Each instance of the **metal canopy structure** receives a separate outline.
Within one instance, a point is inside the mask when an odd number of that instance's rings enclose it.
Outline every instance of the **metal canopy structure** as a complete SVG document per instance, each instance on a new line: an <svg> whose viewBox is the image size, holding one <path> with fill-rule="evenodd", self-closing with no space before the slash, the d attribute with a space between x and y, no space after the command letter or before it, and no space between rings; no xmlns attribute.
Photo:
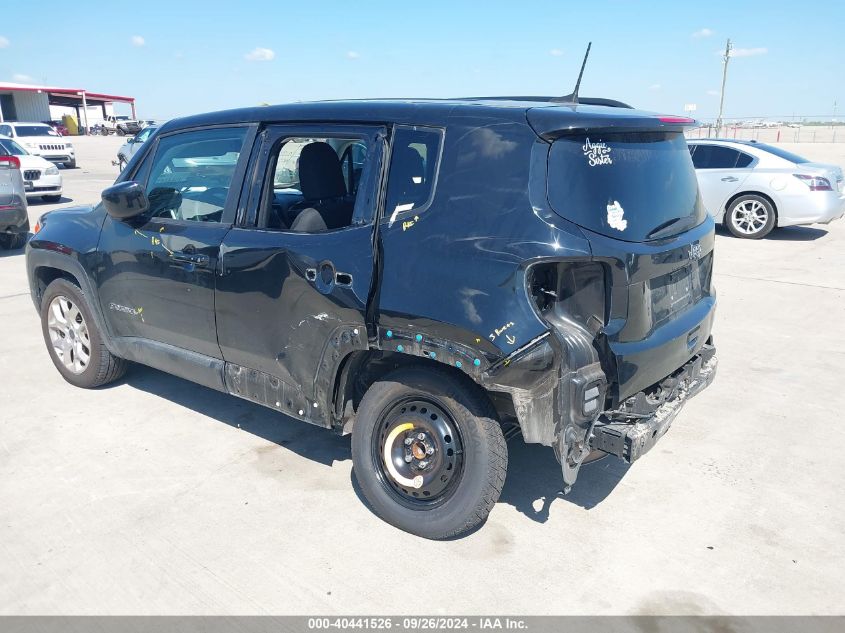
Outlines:
<svg viewBox="0 0 845 633"><path fill-rule="evenodd" d="M77 112L77 120L80 120L80 108L82 108L82 119L80 123L87 129L88 125L87 116L87 108L92 105L101 107L105 119L106 111L106 104L117 102L130 104L133 119L136 115L134 97L91 92L81 88L67 88L13 83L0 83L0 93L34 93L46 95L48 105L71 107L75 108ZM1 102L0 102L0 123L5 119Z"/></svg>

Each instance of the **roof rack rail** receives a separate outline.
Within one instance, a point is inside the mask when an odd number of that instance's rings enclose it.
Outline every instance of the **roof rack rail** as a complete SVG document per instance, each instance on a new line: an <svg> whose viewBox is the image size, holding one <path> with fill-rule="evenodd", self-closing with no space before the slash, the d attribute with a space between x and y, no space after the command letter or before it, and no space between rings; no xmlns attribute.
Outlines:
<svg viewBox="0 0 845 633"><path fill-rule="evenodd" d="M605 98L578 97L577 103L573 102L570 95L565 97L551 96L494 96L472 97L461 97L456 100L481 101L529 101L579 105L592 105L633 109L633 106L617 100Z"/></svg>

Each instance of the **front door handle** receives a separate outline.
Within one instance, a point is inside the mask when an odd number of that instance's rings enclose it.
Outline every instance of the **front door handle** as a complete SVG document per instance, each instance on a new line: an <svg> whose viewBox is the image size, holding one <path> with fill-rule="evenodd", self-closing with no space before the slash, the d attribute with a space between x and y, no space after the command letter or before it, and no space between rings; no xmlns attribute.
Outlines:
<svg viewBox="0 0 845 633"><path fill-rule="evenodd" d="M720 179L724 182L734 182L738 181L738 178L731 176L727 176Z"/></svg>
<svg viewBox="0 0 845 633"><path fill-rule="evenodd" d="M172 254L172 258L177 261L194 264L194 265L203 267L208 266L210 259L208 255L195 253L196 252L177 251Z"/></svg>

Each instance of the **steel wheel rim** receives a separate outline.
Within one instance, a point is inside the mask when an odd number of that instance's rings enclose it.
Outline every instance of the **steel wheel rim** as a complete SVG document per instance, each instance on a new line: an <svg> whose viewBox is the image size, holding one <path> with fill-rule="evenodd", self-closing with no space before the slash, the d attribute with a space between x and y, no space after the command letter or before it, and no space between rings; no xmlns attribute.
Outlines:
<svg viewBox="0 0 845 633"><path fill-rule="evenodd" d="M48 333L53 351L56 357L68 371L77 375L83 373L89 365L91 350L90 333L86 322L78 306L70 299L62 295L58 295L49 303L47 325Z"/></svg>
<svg viewBox="0 0 845 633"><path fill-rule="evenodd" d="M745 200L736 205L731 212L731 221L734 228L739 232L745 235L752 235L761 231L767 224L769 217L768 209L760 200Z"/></svg>
<svg viewBox="0 0 845 633"><path fill-rule="evenodd" d="M428 399L408 398L389 407L380 418L373 436L373 460L377 476L384 489L401 505L414 509L430 509L443 504L455 493L463 473L465 455L459 429L442 405Z"/></svg>

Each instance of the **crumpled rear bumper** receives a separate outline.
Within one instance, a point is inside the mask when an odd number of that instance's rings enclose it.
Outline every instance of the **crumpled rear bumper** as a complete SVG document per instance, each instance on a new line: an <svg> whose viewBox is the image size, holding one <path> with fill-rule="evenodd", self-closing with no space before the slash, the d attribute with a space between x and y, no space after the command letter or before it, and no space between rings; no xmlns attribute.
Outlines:
<svg viewBox="0 0 845 633"><path fill-rule="evenodd" d="M641 392L626 400L625 407L601 415L594 426L591 448L603 451L631 463L649 451L669 429L672 423L687 401L711 384L715 377L718 362L713 344L707 344L700 352L677 371L659 383L665 398L655 401L655 395Z"/></svg>

